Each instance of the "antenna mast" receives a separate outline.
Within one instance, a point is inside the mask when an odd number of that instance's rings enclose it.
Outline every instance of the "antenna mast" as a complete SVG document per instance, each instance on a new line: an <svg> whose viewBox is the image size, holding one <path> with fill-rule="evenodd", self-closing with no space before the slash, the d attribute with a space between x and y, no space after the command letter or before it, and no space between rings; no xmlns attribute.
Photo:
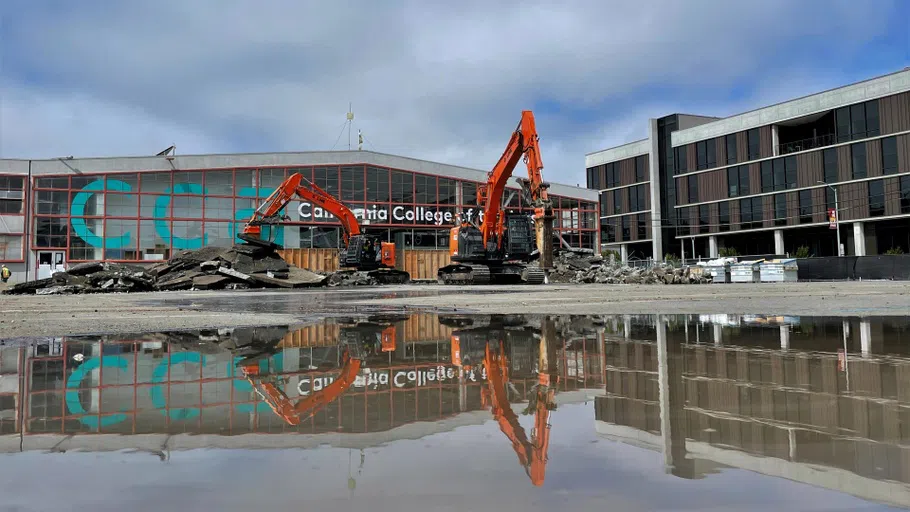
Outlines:
<svg viewBox="0 0 910 512"><path fill-rule="evenodd" d="M351 127L354 116L351 103L349 103L349 110L346 115L348 127L348 146L349 152L351 149Z"/></svg>

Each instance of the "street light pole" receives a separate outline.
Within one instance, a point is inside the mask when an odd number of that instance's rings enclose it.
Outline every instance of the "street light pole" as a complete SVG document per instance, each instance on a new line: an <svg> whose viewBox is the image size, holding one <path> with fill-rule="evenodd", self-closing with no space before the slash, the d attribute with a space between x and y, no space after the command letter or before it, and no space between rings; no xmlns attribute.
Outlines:
<svg viewBox="0 0 910 512"><path fill-rule="evenodd" d="M834 212L836 233L837 247L837 256L844 256L841 253L841 236L839 226L839 208L837 188L823 181L818 181L818 183L825 185L832 190L834 194L835 206Z"/></svg>

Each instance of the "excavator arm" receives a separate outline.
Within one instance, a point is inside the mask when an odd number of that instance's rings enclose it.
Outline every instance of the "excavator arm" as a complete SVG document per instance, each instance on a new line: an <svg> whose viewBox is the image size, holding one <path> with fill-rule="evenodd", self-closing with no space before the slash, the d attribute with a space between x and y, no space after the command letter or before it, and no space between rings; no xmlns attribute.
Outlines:
<svg viewBox="0 0 910 512"><path fill-rule="evenodd" d="M285 219L279 216L279 212L296 196L321 208L338 218L342 226L344 241L346 245L350 237L360 235L360 227L353 212L340 201L313 183L307 180L300 173L294 173L287 178L254 212L250 220L238 238L253 243L262 243L261 236L261 225L266 224L275 224Z"/></svg>
<svg viewBox="0 0 910 512"><path fill-rule="evenodd" d="M508 398L505 385L508 378L508 367L501 342L498 355L494 355L488 343L485 350L485 363L492 402L492 412L501 430L510 441L520 463L535 486L542 486L545 478L550 431L549 418L550 410L554 401L554 392L550 386L550 376L544 372L540 374L535 407L535 425L530 442L523 428L520 424Z"/></svg>
<svg viewBox="0 0 910 512"><path fill-rule="evenodd" d="M273 411L289 425L297 425L303 420L310 417L327 404L333 401L345 392L354 382L361 368L362 361L351 356L350 352L346 350L343 355L343 364L339 376L330 384L321 390L315 392L294 404L281 389L274 382L258 382L258 366L245 366L240 369L255 389L259 389L260 394Z"/></svg>
<svg viewBox="0 0 910 512"><path fill-rule="evenodd" d="M543 166L534 117L532 111L523 111L520 123L512 135L506 149L493 169L488 175L487 182L478 188L478 204L483 205L484 211L484 220L480 227L483 238L484 247L488 247L488 243L493 235L497 235L497 246L501 248L502 239L501 235L504 230L504 216L502 210L502 198L507 181L511 176L519 160L523 156L528 169L527 187L535 207L535 215L539 218L552 215L552 208L548 195L548 184L543 181L541 172Z"/></svg>

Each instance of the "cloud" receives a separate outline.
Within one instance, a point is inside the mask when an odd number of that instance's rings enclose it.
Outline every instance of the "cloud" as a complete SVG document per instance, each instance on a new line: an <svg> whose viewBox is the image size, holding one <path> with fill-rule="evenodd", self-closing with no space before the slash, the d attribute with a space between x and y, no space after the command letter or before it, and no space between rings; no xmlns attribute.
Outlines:
<svg viewBox="0 0 910 512"><path fill-rule="evenodd" d="M382 2L267 2L163 0L155 3L90 1L44 8L25 1L6 16L2 57L7 84L0 124L3 156L113 155L154 151L176 142L179 152L329 150L336 144L350 101L356 113L354 129L363 129L368 149L487 169L497 160L523 109L535 109L549 181L584 184L584 153L646 136L646 118L678 111L710 114L751 109L769 86L796 95L820 90L810 78L824 71L836 85L860 78L846 72L844 59L861 59L860 51L879 38L902 5L891 1L876 1L876 10L853 1L679 2L514 1L449 3L411 0ZM346 136L334 148L346 148Z"/></svg>

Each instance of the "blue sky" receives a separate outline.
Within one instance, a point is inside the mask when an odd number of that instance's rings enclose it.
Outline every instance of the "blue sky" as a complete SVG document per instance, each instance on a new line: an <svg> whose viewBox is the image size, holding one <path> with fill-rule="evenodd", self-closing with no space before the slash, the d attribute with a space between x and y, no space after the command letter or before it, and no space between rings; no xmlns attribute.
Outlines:
<svg viewBox="0 0 910 512"><path fill-rule="evenodd" d="M355 106L354 130L363 129L368 149L487 169L496 162L524 108L535 110L548 181L584 184L584 154L646 136L646 118L676 112L723 116L891 72L910 65L910 3L899 0L769 0L755 3L711 0L520 2L452 2L410 0L379 2L247 1L233 0L81 2L6 0L0 6L0 158L153 154L174 143L178 153L239 152L346 149L346 136L339 137L349 101Z"/></svg>

